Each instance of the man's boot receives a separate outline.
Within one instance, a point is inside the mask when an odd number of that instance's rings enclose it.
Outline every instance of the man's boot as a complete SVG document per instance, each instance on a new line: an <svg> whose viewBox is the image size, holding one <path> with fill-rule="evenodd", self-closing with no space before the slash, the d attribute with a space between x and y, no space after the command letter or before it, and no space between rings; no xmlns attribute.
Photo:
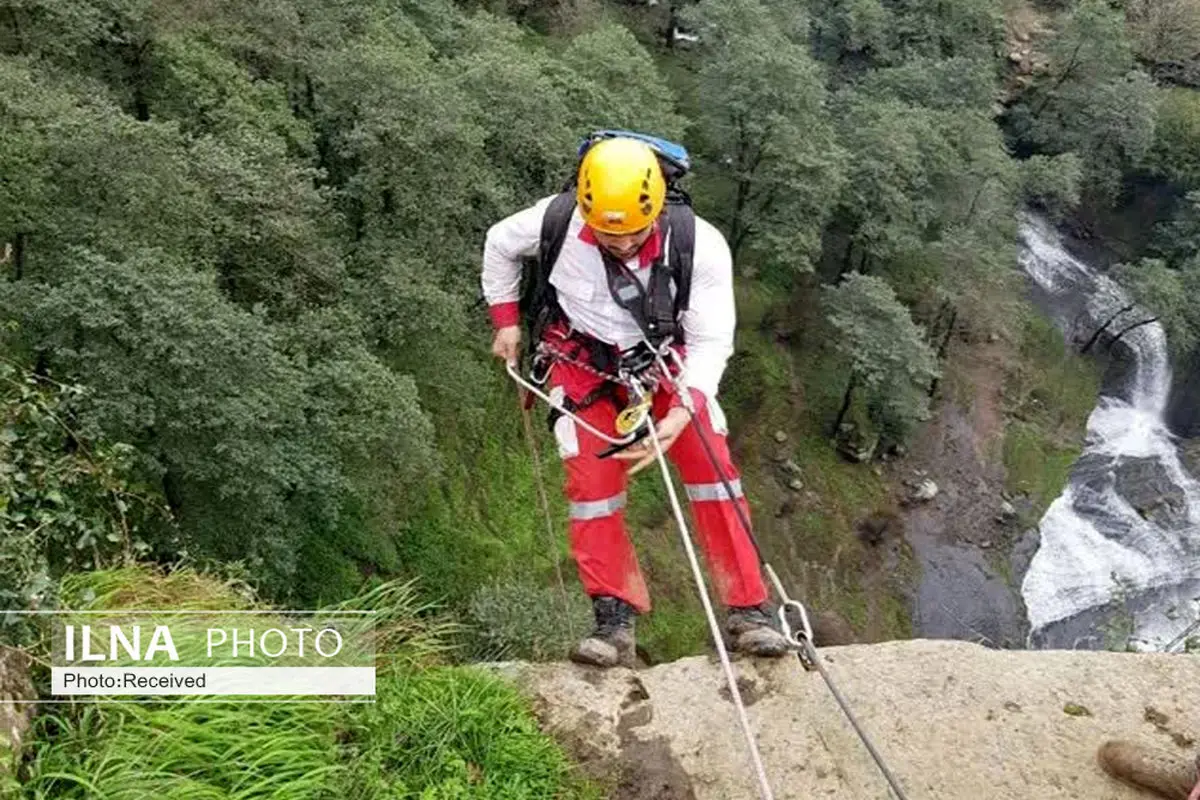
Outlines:
<svg viewBox="0 0 1200 800"><path fill-rule="evenodd" d="M776 628L765 603L758 606L740 607L729 607L726 620L726 630L729 636L734 650L751 655L765 657L778 657L787 653L790 649L788 641Z"/></svg>
<svg viewBox="0 0 1200 800"><path fill-rule="evenodd" d="M633 666L635 661L635 608L619 598L608 596L592 597L596 629L569 654L573 662L606 668L619 665Z"/></svg>

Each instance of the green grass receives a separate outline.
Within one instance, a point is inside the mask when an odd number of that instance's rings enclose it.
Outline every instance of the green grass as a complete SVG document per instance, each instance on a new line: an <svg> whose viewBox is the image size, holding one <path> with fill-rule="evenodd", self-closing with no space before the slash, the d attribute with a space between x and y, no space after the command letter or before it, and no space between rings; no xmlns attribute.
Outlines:
<svg viewBox="0 0 1200 800"><path fill-rule="evenodd" d="M639 642L655 663L669 662L684 657L698 654L711 648L711 635L702 612L696 589L690 575L682 588L690 591L690 596L680 597L660 594L654 601L654 609L650 614L638 620L637 635Z"/></svg>
<svg viewBox="0 0 1200 800"><path fill-rule="evenodd" d="M1017 362L1010 368L1004 389L1006 410L1008 418L1002 450L1009 492L1027 494L1033 503L1035 513L1039 516L1066 486L1070 469L1080 452L1088 417L1098 397L1101 374L1099 366L1092 360L1078 355L1067 348L1061 335L1047 319L1030 311L1025 318Z"/></svg>
<svg viewBox="0 0 1200 800"><path fill-rule="evenodd" d="M379 684L377 704L353 716L347 749L353 753L353 778L346 783L346 798L411 797L432 800L466 798L481 800L528 800L599 797L596 791L574 778L572 767L556 744L538 730L525 698L490 674L462 666L391 674Z"/></svg>
<svg viewBox="0 0 1200 800"><path fill-rule="evenodd" d="M38 716L28 741L22 786L4 795L15 800L138 800L156 796L173 800L268 800L412 798L416 800L507 800L511 798L599 798L598 790L580 781L562 750L539 730L526 700L500 678L470 669L436 665L445 628L434 623L410 586L386 584L346 603L343 607L375 609L380 664L376 705L343 705L303 701L269 704L230 702L73 703ZM135 568L71 577L62 594L88 608L245 608L240 588L190 571L169 575Z"/></svg>
<svg viewBox="0 0 1200 800"><path fill-rule="evenodd" d="M1076 445L1058 445L1047 431L1035 424L1017 421L1010 422L1006 429L1003 453L1008 491L1024 493L1030 496L1038 510L1043 510L1065 489L1071 467L1080 454L1080 447Z"/></svg>

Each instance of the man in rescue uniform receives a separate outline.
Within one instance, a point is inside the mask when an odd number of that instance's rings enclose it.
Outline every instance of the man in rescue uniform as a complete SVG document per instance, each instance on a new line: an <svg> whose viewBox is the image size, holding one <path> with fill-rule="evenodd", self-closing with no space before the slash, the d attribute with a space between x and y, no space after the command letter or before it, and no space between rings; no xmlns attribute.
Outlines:
<svg viewBox="0 0 1200 800"><path fill-rule="evenodd" d="M715 227L697 216L690 299L678 320L683 336L684 381L698 412L694 422L671 387L660 386L652 405L660 443L682 476L699 538L719 597L727 608L726 627L735 649L761 656L779 656L787 651L786 640L774 627L766 605L767 594L754 547L738 521L735 502L749 515L738 474L727 449L725 420L716 400L719 383L733 349L735 318L731 255L725 238ZM665 254L661 220L667 186L653 149L636 139L612 138L595 142L580 160L576 207L550 276L562 317L542 336L583 346L583 353L600 347L624 351L642 342L643 334L632 314L613 300L600 248L621 260L646 286L651 265ZM651 609L648 592L624 524L627 478L655 459L650 440L606 458L596 457L609 445L564 415L555 422L555 433L565 466L571 548L584 588L593 601L596 628L570 655L575 661L604 667L631 663L634 651L634 617ZM543 219L552 196L495 224L486 235L481 282L495 329L492 353L511 364L519 360L521 337L518 300L523 258L537 256ZM554 361L549 383L578 407L578 417L615 437L614 421L621 408L595 372L570 361ZM702 446L695 426L702 426L733 491L731 497Z"/></svg>

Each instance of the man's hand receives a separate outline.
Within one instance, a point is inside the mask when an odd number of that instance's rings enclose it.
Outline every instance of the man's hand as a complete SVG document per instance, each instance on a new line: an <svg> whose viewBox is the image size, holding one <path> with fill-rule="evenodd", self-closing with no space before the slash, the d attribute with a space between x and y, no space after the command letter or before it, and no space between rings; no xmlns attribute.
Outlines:
<svg viewBox="0 0 1200 800"><path fill-rule="evenodd" d="M519 360L521 339L521 328L515 325L501 328L496 331L492 347L492 354L508 363L516 364Z"/></svg>
<svg viewBox="0 0 1200 800"><path fill-rule="evenodd" d="M671 409L663 419L656 422L659 444L664 453L671 447L690 422L691 418L687 410L681 407L676 407ZM628 471L628 475L634 475L655 460L656 454L653 442L648 437L637 445L613 455L613 458L624 460L637 461Z"/></svg>

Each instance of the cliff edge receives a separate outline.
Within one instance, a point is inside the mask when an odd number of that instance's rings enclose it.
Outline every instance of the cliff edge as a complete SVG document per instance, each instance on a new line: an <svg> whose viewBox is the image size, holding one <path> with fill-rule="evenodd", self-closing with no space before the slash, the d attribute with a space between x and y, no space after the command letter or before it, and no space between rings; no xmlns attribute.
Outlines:
<svg viewBox="0 0 1200 800"><path fill-rule="evenodd" d="M820 651L834 679L912 800L1051 800L1055 799L1126 800L1151 797L1108 778L1096 764L1096 749L1107 739L1127 739L1195 758L1200 737L1200 659L1196 656L1069 651L998 651L963 642L918 640L828 648ZM532 698L543 727L567 746L589 774L607 784L614 798L653 800L756 800L757 790L721 671L714 658L695 657L643 670L600 671L569 664L509 664L499 667ZM777 798L859 800L890 797L885 782L848 724L817 672L805 673L793 657L778 662L745 660L736 663L743 694Z"/></svg>

